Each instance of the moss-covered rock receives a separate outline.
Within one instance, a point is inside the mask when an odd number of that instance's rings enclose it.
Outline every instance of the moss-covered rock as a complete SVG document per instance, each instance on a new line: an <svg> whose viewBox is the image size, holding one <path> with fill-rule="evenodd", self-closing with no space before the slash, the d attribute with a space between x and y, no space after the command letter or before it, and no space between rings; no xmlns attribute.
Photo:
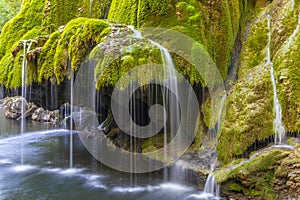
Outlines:
<svg viewBox="0 0 300 200"><path fill-rule="evenodd" d="M42 16L43 9L45 4L43 0L24 0L20 12L12 19L8 22L6 23L1 32L0 37L0 60L1 60L3 56L10 53L16 42L18 42L26 33L34 28L34 27L41 26L43 15Z"/></svg>
<svg viewBox="0 0 300 200"><path fill-rule="evenodd" d="M58 41L57 46L55 50L54 63L54 71L56 78L58 84L64 80L64 78L68 77L69 73L67 70L68 60L70 60L72 64L72 68L75 72L84 60L89 52L107 35L107 31L103 31L110 25L106 22L101 20L84 18L77 18L70 21L66 26L61 36ZM50 67L50 66L45 69Z"/></svg>
<svg viewBox="0 0 300 200"><path fill-rule="evenodd" d="M274 133L273 128L274 111L273 100L273 90L270 75L269 68L265 66L268 40L268 32L267 21L265 15L270 12L272 18L271 23L271 31L272 35L271 48L271 58L274 63L275 75L278 96L282 106L283 114L283 124L287 132L299 132L299 100L299 80L300 75L298 58L299 50L299 30L296 22L299 14L298 9L300 1L295 1L294 8L291 8L291 2L287 0L283 1L257 2L262 6L253 13L256 17L250 23L245 33L242 51L239 64L238 81L228 93L226 117L224 124L223 130L220 136L218 147L218 153L219 159L225 163L237 156L241 156L255 141L268 139Z"/></svg>
<svg viewBox="0 0 300 200"><path fill-rule="evenodd" d="M4 85L7 88L12 89L16 89L16 88L21 86L22 84L22 65L24 53L23 50L23 45L19 43L19 41L12 46L11 51L11 52L6 53L6 55L1 59L0 64L0 74L1 72L0 79L0 85ZM36 27L26 33L21 39L22 40L35 39L40 35L39 27ZM36 74L29 74L27 78L27 83L32 83L33 81L36 77L33 76ZM35 45L31 46L34 48Z"/></svg>
<svg viewBox="0 0 300 200"><path fill-rule="evenodd" d="M176 1L156 1L140 0L142 1L113 0L108 19L127 24L132 24L138 27L162 27L178 31L187 35L204 45L206 49L213 58L217 65L224 79L226 77L234 41L239 29L239 24L242 12L244 11L243 4L236 1L230 1L224 0L212 2L188 0Z"/></svg>
<svg viewBox="0 0 300 200"><path fill-rule="evenodd" d="M291 150L276 149L270 148L253 155L251 159L240 162L240 164L236 164L236 161L233 162L216 171L215 174L217 182L222 183L222 192L226 197L236 199L239 197L239 199L288 199L299 197L300 192L299 187L300 182L299 175L300 164L299 149Z"/></svg>
<svg viewBox="0 0 300 200"><path fill-rule="evenodd" d="M65 1L57 0L46 0L46 5L44 11L43 26L45 30L49 33L56 31L59 27L59 26L67 24L71 20L79 17L83 17L102 18L101 16L105 16L106 11L109 7L111 0L92 0L94 1L86 0L63 0Z"/></svg>

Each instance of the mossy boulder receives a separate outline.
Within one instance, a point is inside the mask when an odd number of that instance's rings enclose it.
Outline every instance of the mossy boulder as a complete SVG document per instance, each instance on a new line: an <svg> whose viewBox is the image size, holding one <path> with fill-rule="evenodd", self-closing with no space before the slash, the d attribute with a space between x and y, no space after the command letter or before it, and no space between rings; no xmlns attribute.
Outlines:
<svg viewBox="0 0 300 200"><path fill-rule="evenodd" d="M238 67L238 80L228 93L226 116L223 129L219 139L219 143L217 147L219 159L225 164L236 157L240 157L246 152L249 147L257 141L265 140L274 134L273 125L274 114L273 97L273 89L269 69L266 65L266 58L268 39L268 29L266 15L269 12L271 16L271 59L274 64L274 70L277 88L277 92L283 111L283 124L287 132L296 133L300 131L299 124L299 105L300 97L299 76L300 74L298 58L299 50L299 29L297 29L298 24L294 21L298 19L299 12L297 12L300 2L296 1L293 9L291 6L291 2L287 0L283 1L259 2L261 6L256 9L253 13L255 17L245 29L243 46Z"/></svg>
<svg viewBox="0 0 300 200"><path fill-rule="evenodd" d="M165 0L161 1L153 1L145 0L139 1L113 0L110 10L108 18L112 20L127 24L132 24L138 27L160 27L175 30L187 35L203 45L216 63L223 78L226 77L232 50L235 38L240 28L240 19L246 5L235 0L231 1L224 0L212 2L203 1L201 2L192 0L172 1Z"/></svg>
<svg viewBox="0 0 300 200"><path fill-rule="evenodd" d="M236 156L241 155L257 140L263 140L269 137L273 134L273 120L274 116L273 111L273 94L269 68L264 65L260 65L252 69L251 69L247 76L239 80L229 92L226 104L226 116L221 134L219 137L219 141L217 147L219 159L223 162L228 162Z"/></svg>
<svg viewBox="0 0 300 200"><path fill-rule="evenodd" d="M243 161L238 164L235 161L216 171L215 174L217 182L221 183L222 191L223 195L229 198L250 199L282 199L295 198L299 197L299 187L300 182L299 175L300 164L299 153L299 149L292 150L276 149L270 148L256 154L248 160Z"/></svg>

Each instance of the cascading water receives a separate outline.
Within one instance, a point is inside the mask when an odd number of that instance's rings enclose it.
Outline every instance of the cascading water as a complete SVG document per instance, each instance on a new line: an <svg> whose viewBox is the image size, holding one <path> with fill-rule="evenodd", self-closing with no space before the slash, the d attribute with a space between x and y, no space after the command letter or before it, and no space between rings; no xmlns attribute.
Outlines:
<svg viewBox="0 0 300 200"><path fill-rule="evenodd" d="M205 184L204 193L210 194L214 195L218 197L220 196L220 186L217 182L216 184L215 178L212 172L214 171L212 170L207 179Z"/></svg>
<svg viewBox="0 0 300 200"><path fill-rule="evenodd" d="M93 0L90 0L90 11L89 15L90 13L90 18L92 18L92 13L93 15L92 10Z"/></svg>
<svg viewBox="0 0 300 200"><path fill-rule="evenodd" d="M215 178L213 174L217 161L217 157L215 153L214 163L211 166L211 170L208 176L205 184L204 193L210 194L214 195L218 197L220 196L220 186L215 180ZM217 128L214 133L214 137L217 141L217 137L218 134L221 129L222 116L224 107L225 106L226 96L227 98L226 92L222 97L221 99L219 108L218 113L218 121ZM216 153L216 147L215 145L214 150ZM215 144L217 144L217 142L216 140Z"/></svg>
<svg viewBox="0 0 300 200"><path fill-rule="evenodd" d="M24 134L25 130L25 117L23 116L26 111L26 92L27 84L26 86L27 78L27 68L28 62L26 58L27 54L30 50L33 43L37 43L36 42L35 40L22 40L21 43L23 46L23 52L22 71L22 99L23 97L21 104L21 135ZM23 144L22 143L21 148L21 165L25 164L24 163L23 146Z"/></svg>
<svg viewBox="0 0 300 200"><path fill-rule="evenodd" d="M72 69L71 68L71 73L70 80L71 78L70 95L71 99L70 100L70 156L69 160L70 158L69 165L70 163L70 168L73 168L73 114L74 102L73 100L74 96L73 98L74 86L74 73Z"/></svg>
<svg viewBox="0 0 300 200"><path fill-rule="evenodd" d="M276 145L280 145L283 144L283 140L285 136L285 129L282 123L282 109L277 95L276 80L275 78L273 64L271 60L271 49L270 51L271 45L271 35L272 37L271 28L271 18L270 14L267 14L266 19L267 17L269 33L268 34L267 56L267 66L271 67L270 68L270 72L273 88L274 109L275 113L275 118L273 124L274 129L275 133L275 143Z"/></svg>
<svg viewBox="0 0 300 200"><path fill-rule="evenodd" d="M172 57L169 51L157 42L148 39L149 42L159 48L161 53L162 63L166 67L167 67L169 71L164 71L165 77L168 77L166 85L162 90L163 101L163 105L167 112L164 113L164 121L168 120L168 124L169 125L165 124L164 133L164 158L168 158L168 151L167 147L168 141L168 134L172 139L177 131L178 125L180 122L180 108L177 102L176 98L178 95L178 82L175 68ZM129 26L127 27L133 31L133 38L142 38L142 32L135 30L133 26ZM165 168L164 176L164 180L167 181L168 179L168 170L169 169ZM171 148L171 152L176 150ZM170 91L174 91L174 94Z"/></svg>

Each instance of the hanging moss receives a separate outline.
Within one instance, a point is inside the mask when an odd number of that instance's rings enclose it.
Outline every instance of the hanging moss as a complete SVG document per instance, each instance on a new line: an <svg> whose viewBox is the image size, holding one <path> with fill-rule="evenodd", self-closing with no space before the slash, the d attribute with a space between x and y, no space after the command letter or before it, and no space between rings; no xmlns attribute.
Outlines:
<svg viewBox="0 0 300 200"><path fill-rule="evenodd" d="M252 69L251 69L247 76L239 80L229 93L226 104L227 104L226 116L223 127L222 133L221 133L217 147L219 160L225 163L231 160L236 156L241 155L257 140L264 140L273 134L273 121L274 117L273 108L273 96L272 85L269 70L266 66L260 65Z"/></svg>
<svg viewBox="0 0 300 200"><path fill-rule="evenodd" d="M299 120L300 116L300 83L299 85L300 77L300 71L299 67L300 61L299 57L300 47L300 29L296 32L298 24L299 10L291 8L289 2L280 2L284 5L280 5L286 9L276 9L273 13L278 15L277 19L279 19L274 28L280 28L281 31L275 34L273 38L274 42L273 47L275 76L277 81L277 89L280 102L282 107L283 123L287 132L300 132L300 124ZM295 7L299 7L300 3L299 1L295 1Z"/></svg>
<svg viewBox="0 0 300 200"><path fill-rule="evenodd" d="M20 45L18 40L6 54L2 59L0 62L0 85L4 85L7 88L11 89L15 89L20 86L22 85L22 67L23 57L21 57L21 55L23 56L23 45ZM24 35L20 40L36 39L40 34L39 28L35 27ZM13 56L11 52L17 47L19 49L15 56ZM35 78L32 73L32 76L28 79L28 83L31 83Z"/></svg>
<svg viewBox="0 0 300 200"><path fill-rule="evenodd" d="M251 24L251 28L246 35L239 65L239 80L228 94L226 117L223 130L219 140L218 149L218 153L219 159L225 163L231 160L236 156L242 156L250 145L251 145L257 140L263 140L274 134L273 125L274 114L273 95L273 89L271 81L269 67L264 66L266 59L266 48L268 41L268 35L267 21L265 15L273 6L271 26L272 32L271 53L274 64L274 70L277 88L277 91L283 112L282 114L283 124L287 132L299 132L300 95L299 74L300 76L298 55L299 53L299 33L295 34L291 44L289 48L287 48L289 37L296 28L297 24L294 18L298 16L299 12L296 12L290 8L290 1L286 0L263 5L264 7L260 8ZM295 2L295 7L299 6L299 2Z"/></svg>
<svg viewBox="0 0 300 200"><path fill-rule="evenodd" d="M10 51L14 44L20 40L26 33L32 29L37 26L41 26L42 20L43 14L42 16L43 9L45 4L43 0L24 0L20 12L12 19L8 22L6 23L1 32L0 37L0 60L2 59L5 54L9 51Z"/></svg>
<svg viewBox="0 0 300 200"><path fill-rule="evenodd" d="M266 56L266 51L265 49L268 42L268 32L267 21L265 17L266 16L260 16L259 20L252 26L250 32L249 36L245 42L244 41L243 47L244 47L241 54L241 61L240 66L244 66L239 70L239 77L242 77L246 75L249 70L250 69L262 63L264 60Z"/></svg>
<svg viewBox="0 0 300 200"><path fill-rule="evenodd" d="M43 20L43 27L44 27L49 30L50 33L58 29L59 26L67 24L70 21L75 18L80 17L88 17L89 15L89 0L63 0L65 1L57 0L46 0L45 16Z"/></svg>
<svg viewBox="0 0 300 200"><path fill-rule="evenodd" d="M229 168L225 169L221 169L215 173L216 180L220 183L222 183L222 191L230 191L234 193L242 193L253 198L262 199L275 199L275 192L273 186L273 182L275 177L274 174L276 170L282 161L289 155L288 151L278 149L274 149L276 150L267 151L259 155L252 160L247 162L240 166L236 167L232 169Z"/></svg>
<svg viewBox="0 0 300 200"><path fill-rule="evenodd" d="M239 1L229 1L226 0L218 1L212 3L208 2L201 2L192 0L172 1L155 1L139 0L141 1L114 0L112 4L109 15L109 19L112 20L127 24L132 24L138 27L161 27L176 30L189 36L203 44L213 58L217 65L223 78L226 77L232 49L234 41L239 29L239 22L241 14Z"/></svg>
<svg viewBox="0 0 300 200"><path fill-rule="evenodd" d="M117 39L108 43L104 43L100 46L95 48L92 52L90 58L94 59L98 62L96 69L96 77L97 83L96 85L97 89L112 85L115 86L122 76L123 81L120 86L120 89L125 88L132 80L136 80L140 85L149 84L152 79L157 78L160 73L163 77L163 73L159 71L155 68L153 64L161 64L161 55L160 50L146 40L136 40L130 39L131 35L127 38ZM132 68L139 66L137 70L129 72ZM119 49L121 45L122 49Z"/></svg>
<svg viewBox="0 0 300 200"><path fill-rule="evenodd" d="M69 57L72 61L72 65L74 70L78 69L78 65L84 60L89 50L91 50L97 43L101 41L101 38L105 36L101 34L104 29L108 27L108 23L104 21L100 20L84 18L76 18L78 19L71 20L66 26L58 42L54 59L54 69L56 80L58 84L62 81L68 76L67 67ZM104 32L107 33L107 31Z"/></svg>
<svg viewBox="0 0 300 200"><path fill-rule="evenodd" d="M61 35L59 31L56 31L50 35L49 39L44 46L41 53L39 57L38 64L39 67L38 72L38 82L43 82L41 81L46 80L50 79L52 81L50 82L55 82L54 78L54 71L53 62L56 50L57 45L60 35Z"/></svg>
<svg viewBox="0 0 300 200"><path fill-rule="evenodd" d="M70 57L72 61L72 69L76 71L77 71L79 66L84 60L87 55L87 53L91 51L94 47L102 41L104 41L104 37L110 32L109 28L108 30L105 28L108 28L108 23L104 21L102 21L95 19L90 19L85 22L81 28L77 29L76 33L70 38L70 42L68 51Z"/></svg>

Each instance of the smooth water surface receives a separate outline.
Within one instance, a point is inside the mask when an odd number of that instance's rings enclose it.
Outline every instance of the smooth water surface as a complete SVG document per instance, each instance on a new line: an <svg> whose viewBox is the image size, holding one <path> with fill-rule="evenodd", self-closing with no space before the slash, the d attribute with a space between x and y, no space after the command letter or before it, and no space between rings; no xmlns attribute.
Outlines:
<svg viewBox="0 0 300 200"><path fill-rule="evenodd" d="M168 182L164 182L161 173L157 173L132 175L111 169L99 163L90 155L82 144L78 136L74 133L74 148L73 155L74 165L72 169L69 168L69 157L70 131L59 129L55 129L43 131L37 131L39 128L45 130L50 125L44 125L29 123L26 124L26 130L30 131L23 134L18 134L20 126L18 122L5 119L3 115L2 109L0 109L1 117L0 125L1 129L0 136L0 199L70 199L74 200L79 199L107 199L112 200L116 199L129 200L152 200L162 199L166 200L201 199L216 199L211 195L202 193L194 186ZM24 165L20 165L21 145L23 150L24 160Z"/></svg>

